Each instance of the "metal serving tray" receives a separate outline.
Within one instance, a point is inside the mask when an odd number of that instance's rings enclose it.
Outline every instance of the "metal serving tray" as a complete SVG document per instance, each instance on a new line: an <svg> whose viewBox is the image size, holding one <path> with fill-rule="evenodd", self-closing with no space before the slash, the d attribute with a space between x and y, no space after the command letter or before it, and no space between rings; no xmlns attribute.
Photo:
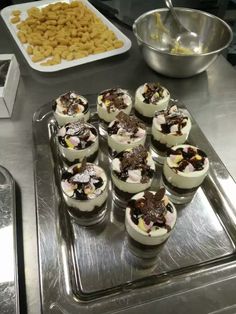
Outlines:
<svg viewBox="0 0 236 314"><path fill-rule="evenodd" d="M167 242L160 247L156 260L151 262L134 256L127 247L127 237L124 225L124 217L112 200L112 188L110 183L109 199L107 204L108 212L104 224L87 228L79 226L69 215L62 198L60 187L60 176L61 164L55 139L56 127L50 103L40 108L35 114L33 120L35 176L38 237L42 307L43 313L107 313L129 308L156 299L184 291L185 287L184 282L192 278L197 278L203 285L205 273L215 269L220 265L228 263L234 259L236 239L236 185L192 117L192 128L189 138L189 143L198 146L206 152L210 160L210 172L203 184L198 190L191 203L177 206L178 214L177 223L173 233ZM99 164L109 173L109 166L107 146L106 141L101 137L99 157ZM158 187L162 167L157 166L156 177L153 185L154 189ZM92 105L93 114L91 122L98 127L96 106ZM96 95L86 95L91 104L95 103ZM178 102L179 107L183 106Z"/></svg>

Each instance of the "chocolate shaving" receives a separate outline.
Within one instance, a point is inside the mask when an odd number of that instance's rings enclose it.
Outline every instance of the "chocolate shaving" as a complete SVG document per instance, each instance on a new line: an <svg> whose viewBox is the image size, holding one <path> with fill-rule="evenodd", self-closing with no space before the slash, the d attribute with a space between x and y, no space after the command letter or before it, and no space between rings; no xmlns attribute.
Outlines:
<svg viewBox="0 0 236 314"><path fill-rule="evenodd" d="M190 163L193 167L195 172L196 171L200 171L204 169L205 164L205 160L207 157L205 153L201 150L196 148L196 150L191 147L188 147L187 152L182 149L184 148L179 148L176 150L170 149L168 153L168 155L182 155L183 157L183 159L178 162L178 167L173 168L177 171L183 172ZM195 156L198 155L202 158L200 159L199 159Z"/></svg>
<svg viewBox="0 0 236 314"><path fill-rule="evenodd" d="M137 200L132 200L128 203L131 209L131 215L132 221L137 225L139 221L139 217L143 219L146 225L148 225L152 222L154 226L166 228L168 233L172 229L167 225L165 216L168 210L169 211L173 212L172 207L169 206L169 203L166 207L163 199L165 194L165 189L161 188L159 191L154 194L146 190L143 197ZM147 231L148 233L151 229Z"/></svg>
<svg viewBox="0 0 236 314"><path fill-rule="evenodd" d="M78 169L78 173L83 173L85 171L87 162L87 158L85 157L84 157L81 163L81 165L79 169L77 168Z"/></svg>
<svg viewBox="0 0 236 314"><path fill-rule="evenodd" d="M142 215L143 213L143 218L146 224L150 224L150 222L154 222L152 223L158 222L159 224L165 222L165 217L163 216L166 212L166 208L164 204L163 198L165 194L165 189L161 187L160 191L155 194L151 193L152 192L146 191L144 194L144 198L145 202L143 207L141 208L140 208Z"/></svg>
<svg viewBox="0 0 236 314"><path fill-rule="evenodd" d="M147 163L148 152L147 151L145 147L141 145L138 146L129 151L124 151L118 154L117 157L120 161L120 172L115 172L119 179L126 181L129 175L128 176L128 171L130 170L134 170L138 169L141 170L141 183L147 183L153 175L154 174L154 170L150 168L150 167Z"/></svg>
<svg viewBox="0 0 236 314"><path fill-rule="evenodd" d="M148 153L146 149L146 148L141 145L139 145L131 150L131 151L124 152L123 156L124 157L120 159L121 163L121 171L123 171L127 169L130 170L136 169L141 167L145 166L147 157L148 157Z"/></svg>
<svg viewBox="0 0 236 314"><path fill-rule="evenodd" d="M138 119L134 116L130 116L125 113L122 111L116 116L116 120L119 122L115 121L115 122L112 127L108 127L108 134L115 134L118 132L119 128L122 128L128 132L132 133L133 134L137 133L139 128L146 130L146 126Z"/></svg>
<svg viewBox="0 0 236 314"><path fill-rule="evenodd" d="M80 167L78 169L77 165L72 168L72 173L70 172L64 172L62 178L62 180L66 180L74 186L75 186L74 191L74 196L76 199L83 200L87 200L88 198L88 190L91 189L91 193L95 193L93 194L97 195L101 194L101 189L100 189L103 184L103 180L101 177L97 177L96 172L93 166L94 165L87 164L86 162L86 158L84 158L82 162Z"/></svg>
<svg viewBox="0 0 236 314"><path fill-rule="evenodd" d="M184 160L180 162L178 169L179 171L183 172L188 165L189 163L189 161L185 160Z"/></svg>
<svg viewBox="0 0 236 314"><path fill-rule="evenodd" d="M65 135L63 136L58 135L58 140L61 145L67 148L68 146L66 139L69 140L71 136L72 137L76 137L80 140L79 141L77 145L75 143L74 148L75 149L84 149L88 147L94 143L94 141L89 140L90 135L90 131L96 138L98 136L97 131L95 127L87 123L83 119L77 122L69 123L68 123L64 126L61 128L65 128Z"/></svg>
<svg viewBox="0 0 236 314"><path fill-rule="evenodd" d="M144 103L155 103L159 101L159 100L164 98L164 90L162 86L158 83L147 83L145 84L146 90L142 95L144 98Z"/></svg>
<svg viewBox="0 0 236 314"><path fill-rule="evenodd" d="M178 130L175 132L180 135L182 134L182 133L181 129L185 127L187 123L188 117L183 114L184 113L179 110L177 110L173 112L171 112L172 106L165 110L163 110L159 112L157 112L155 116L157 117L160 115L164 115L165 121L165 123L161 124L161 128L163 133L165 134L169 134L171 132L171 128L173 125L177 125L178 126Z"/></svg>
<svg viewBox="0 0 236 314"><path fill-rule="evenodd" d="M78 106L80 105L84 107L84 108L83 112L85 113L88 109L88 103L83 102L82 99L78 98L78 95L75 93L70 91L60 96L60 100L64 109L63 112L63 114L72 115L76 114L78 111ZM53 106L53 110L57 109L56 108L57 103L55 101L55 105Z"/></svg>
<svg viewBox="0 0 236 314"><path fill-rule="evenodd" d="M121 91L121 89L117 89L113 88L115 89L109 89L102 92L100 94L102 97L102 101L105 102L106 100L110 102L107 106L107 109L108 113L109 113L115 109L117 109L121 110L127 108L128 105L124 102L124 98L125 92Z"/></svg>

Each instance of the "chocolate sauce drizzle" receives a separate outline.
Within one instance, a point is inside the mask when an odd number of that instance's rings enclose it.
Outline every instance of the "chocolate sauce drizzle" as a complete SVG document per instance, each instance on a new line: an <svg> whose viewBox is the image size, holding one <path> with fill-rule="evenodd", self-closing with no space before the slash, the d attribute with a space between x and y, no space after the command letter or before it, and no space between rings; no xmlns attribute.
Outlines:
<svg viewBox="0 0 236 314"><path fill-rule="evenodd" d="M122 111L116 116L116 120L113 124L113 125L108 127L108 131L107 129L109 135L117 134L119 129L121 128L132 134L131 137L131 138L135 138L139 128L146 130L146 126L138 119L134 116L130 116L128 115Z"/></svg>
<svg viewBox="0 0 236 314"><path fill-rule="evenodd" d="M128 106L124 101L124 96L126 93L120 89L118 88L119 89L112 88L114 89L109 89L104 91L100 93L102 102L109 101L111 102L108 104L107 105L107 110L109 114L111 111L115 111L115 109L117 109L121 110L127 108ZM99 103L100 106L102 106L102 103Z"/></svg>
<svg viewBox="0 0 236 314"><path fill-rule="evenodd" d="M146 225L149 225L152 221L153 225L148 231L147 229L147 233L150 233L154 225L157 229L159 228L163 228L167 229L167 233L171 231L171 227L166 223L166 218L165 218L167 211L173 213L173 208L169 202L166 207L163 198L165 194L165 189L161 188L159 191L154 194L148 191L145 191L143 197L137 200L131 199L128 204L131 210L130 212L132 220L137 226L139 222L139 218L143 219Z"/></svg>
<svg viewBox="0 0 236 314"><path fill-rule="evenodd" d="M146 83L145 85L145 89L146 89L144 93L142 93L142 95L144 98L144 103L155 103L164 98L164 88L158 83Z"/></svg>
<svg viewBox="0 0 236 314"><path fill-rule="evenodd" d="M162 131L164 134L168 134L171 133L171 128L173 125L177 125L178 129L175 134L182 135L182 127L183 129L186 125L188 120L188 117L187 116L183 114L183 112L177 109L176 111L172 111L174 106L175 107L177 106L175 105L170 107L165 110L160 111L155 114L155 117L158 117L160 115L164 115L165 121L165 123L161 124L160 124Z"/></svg>
<svg viewBox="0 0 236 314"><path fill-rule="evenodd" d="M63 112L63 114L71 116L77 113L78 113L78 105L80 105L84 107L83 111L81 112L86 113L88 110L88 102L83 102L81 98L78 98L78 95L74 92L70 91L59 97L61 98L59 98L61 102L64 109ZM57 106L57 102L55 102L52 107L52 108L55 112Z"/></svg>
<svg viewBox="0 0 236 314"><path fill-rule="evenodd" d="M147 152L146 148L141 145L138 146L129 151L123 151L116 156L116 158L119 158L120 162L120 172L114 171L114 172L119 179L123 181L126 181L129 176L128 172L129 170L133 170L140 169L142 178L141 179L141 183L146 183L152 178L154 174L154 170L147 164L148 150Z"/></svg>
<svg viewBox="0 0 236 314"><path fill-rule="evenodd" d="M168 152L168 156L173 155L182 155L183 159L178 162L178 167L176 167L172 168L176 171L178 171L183 172L188 165L191 164L193 167L195 172L196 171L200 171L204 169L205 165L205 161L207 157L207 155L201 150L197 148L193 149L192 147L187 147L187 151L184 151L184 148L179 148L176 150L174 150L170 148ZM201 157L201 159L196 157L198 156L197 155Z"/></svg>
<svg viewBox="0 0 236 314"><path fill-rule="evenodd" d="M66 139L70 140L70 137L78 137L79 141L78 145L74 145L74 149L81 150L79 149L84 149L90 146L94 143L94 141L88 140L90 136L90 131L96 138L98 135L97 131L95 127L81 120L81 121L76 122L72 123L68 123L60 129L65 128L66 132L67 133L63 136L58 135L58 140L61 145L66 148L68 148L68 144L66 143Z"/></svg>
<svg viewBox="0 0 236 314"><path fill-rule="evenodd" d="M72 173L67 171L64 171L62 175L62 180L67 181L75 186L74 193L72 197L79 200L89 200L88 195L85 191L89 189L95 188L94 192L96 196L100 195L102 191L100 189L104 182L102 178L101 177L97 177L96 172L93 166L94 165L88 164L86 163L86 159L83 159L80 169L76 166L75 165L72 169Z"/></svg>

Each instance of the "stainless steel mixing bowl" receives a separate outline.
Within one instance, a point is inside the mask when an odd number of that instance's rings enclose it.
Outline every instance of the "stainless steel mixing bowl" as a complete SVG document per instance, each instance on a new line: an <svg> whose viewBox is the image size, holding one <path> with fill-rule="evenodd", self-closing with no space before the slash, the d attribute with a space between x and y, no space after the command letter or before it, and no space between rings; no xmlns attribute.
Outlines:
<svg viewBox="0 0 236 314"><path fill-rule="evenodd" d="M178 28L168 9L164 8L148 12L140 16L133 24L133 30L136 37L143 56L147 64L154 70L166 76L180 78L189 77L202 72L211 64L224 49L228 47L233 37L232 31L226 22L215 16L202 11L184 8L175 8L178 15L184 25L189 29L199 35L202 45L201 49L204 53L198 54L184 55L175 53L171 53L171 48L175 46L175 41L178 35ZM157 24L157 13L160 21L162 22Z"/></svg>

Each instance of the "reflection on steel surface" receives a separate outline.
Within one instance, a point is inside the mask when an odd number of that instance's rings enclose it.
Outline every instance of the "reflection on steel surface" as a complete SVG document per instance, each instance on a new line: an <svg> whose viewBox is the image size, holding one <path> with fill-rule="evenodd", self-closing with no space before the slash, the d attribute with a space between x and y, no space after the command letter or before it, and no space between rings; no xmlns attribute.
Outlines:
<svg viewBox="0 0 236 314"><path fill-rule="evenodd" d="M35 176L38 228L42 306L44 313L54 312L69 313L105 313L133 306L169 295L182 292L185 288L184 281L196 278L202 285L209 280L215 281L220 280L221 268L233 259L235 250L236 186L223 165L192 118L193 127L189 138L189 142L202 148L208 155L211 162L211 169L210 174L189 205L178 205L178 218L175 230L167 242L162 245L154 263L150 264L133 256L127 248L127 242L123 219L110 198L107 205L109 210L104 224L90 228L79 227L70 217L62 200L59 182L60 174L60 162L55 141L55 123L48 103L35 113L33 124L35 147ZM109 172L106 143L101 140L100 163ZM93 124L97 124L97 115L93 114ZM158 186L159 178L157 173L154 188ZM228 188L235 193L228 193Z"/></svg>
<svg viewBox="0 0 236 314"><path fill-rule="evenodd" d="M4 168L0 166L0 313L10 313L12 314L19 313L18 278L17 255L16 250L16 224L15 201L15 189L14 182L11 176L8 171Z"/></svg>

